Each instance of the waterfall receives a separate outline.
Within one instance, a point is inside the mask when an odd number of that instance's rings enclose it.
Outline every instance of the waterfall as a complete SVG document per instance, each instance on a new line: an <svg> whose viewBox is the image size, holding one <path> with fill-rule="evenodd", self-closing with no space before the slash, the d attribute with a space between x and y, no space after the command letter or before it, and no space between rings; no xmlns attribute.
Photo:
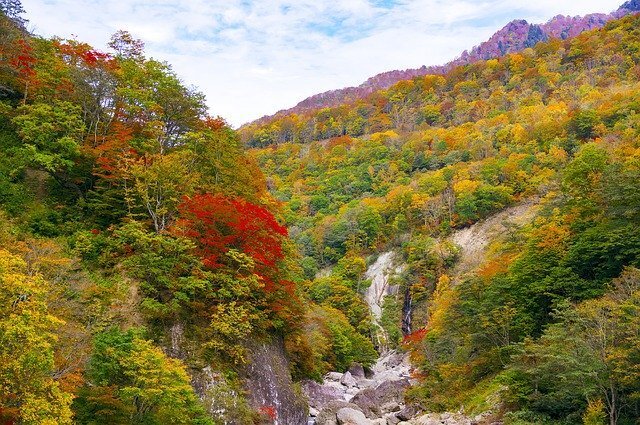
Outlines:
<svg viewBox="0 0 640 425"><path fill-rule="evenodd" d="M402 332L404 336L409 335L412 331L411 327L412 311L412 306L413 308L412 301L411 292L409 286L405 290L403 306L402 311Z"/></svg>

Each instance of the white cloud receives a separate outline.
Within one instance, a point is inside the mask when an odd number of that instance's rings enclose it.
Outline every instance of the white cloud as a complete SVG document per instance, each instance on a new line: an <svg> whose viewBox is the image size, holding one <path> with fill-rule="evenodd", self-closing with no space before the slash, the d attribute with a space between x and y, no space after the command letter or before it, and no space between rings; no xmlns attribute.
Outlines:
<svg viewBox="0 0 640 425"><path fill-rule="evenodd" d="M544 21L558 14L572 15L615 10L623 0L540 0L524 3L513 0L398 0L394 1L354 0L331 1L313 0L162 0L158 1L142 0L22 0L34 32L47 36L76 37L104 49L111 34L124 28L146 42L148 55L170 62L184 81L197 86L206 94L212 114L219 114L236 125L293 105L307 96L326 90L359 84L379 72L443 63L484 40L511 19L523 18L535 22Z"/></svg>

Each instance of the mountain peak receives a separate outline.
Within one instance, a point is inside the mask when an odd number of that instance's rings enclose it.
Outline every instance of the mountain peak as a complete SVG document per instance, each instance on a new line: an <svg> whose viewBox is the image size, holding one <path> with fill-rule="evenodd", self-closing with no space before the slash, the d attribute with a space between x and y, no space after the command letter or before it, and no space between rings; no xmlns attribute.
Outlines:
<svg viewBox="0 0 640 425"><path fill-rule="evenodd" d="M424 66L415 69L395 70L384 72L371 77L359 86L337 89L314 95L305 99L290 109L282 110L271 116L266 116L245 125L258 124L266 122L276 117L294 113L298 114L317 109L336 106L363 98L378 90L387 89L399 81L406 80L429 74L443 74L456 67L494 58L521 51L534 46L539 42L554 38L566 39L576 36L582 32L602 27L610 20L619 18L628 14L640 12L640 0L629 0L616 11L609 14L603 13L595 13L584 16L573 16L557 15L544 24L532 24L523 19L517 19L508 23L494 34L486 41L474 47L470 51L466 50L456 59L444 65L430 66Z"/></svg>
<svg viewBox="0 0 640 425"><path fill-rule="evenodd" d="M640 11L640 0L629 0L622 5L619 10L625 10L635 12Z"/></svg>

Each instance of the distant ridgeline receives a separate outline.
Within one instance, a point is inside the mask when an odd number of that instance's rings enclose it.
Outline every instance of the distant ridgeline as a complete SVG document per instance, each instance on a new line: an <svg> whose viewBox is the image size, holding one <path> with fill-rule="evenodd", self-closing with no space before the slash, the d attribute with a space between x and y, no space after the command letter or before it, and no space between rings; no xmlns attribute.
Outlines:
<svg viewBox="0 0 640 425"><path fill-rule="evenodd" d="M398 289L382 303L380 321L389 346L410 349L419 383L407 393L407 403L422 411L492 412L486 420L520 424L632 424L640 408L640 204L640 14L617 19L604 15L585 21L557 18L546 26L533 27L517 22L507 28L521 28L519 41L502 49L531 44L549 31L562 36L564 22L582 22L577 37L551 38L512 54L480 47L465 57L499 54L498 58L479 60L433 75L419 76L339 106L281 115L241 129L266 177L269 190L282 204L282 216L302 257L300 263L309 281L304 289L314 302L340 310L364 335L368 331L359 298L370 284L364 272L382 254L394 257L389 284ZM605 27L583 32L583 25L600 26ZM624 6L638 10L636 1Z"/></svg>
<svg viewBox="0 0 640 425"><path fill-rule="evenodd" d="M400 81L426 75L443 75L459 66L470 64L478 61L501 57L507 54L519 52L540 42L553 38L567 39L589 30L603 27L608 21L640 12L640 0L632 0L625 3L617 10L609 14L601 13L590 14L583 17L556 16L544 24L531 24L524 20L516 20L509 23L486 41L475 47L470 51L465 51L456 59L444 65L424 67L413 69L388 71L372 77L359 86L333 90L314 95L302 101L292 108L280 111L271 116L266 116L242 126L240 130L243 142L251 146L263 146L269 143L278 143L294 140L304 142L315 140L313 133L306 129L294 135L286 118L298 115L307 117L324 108L331 108L353 103L368 96L377 91L388 88ZM270 124L280 123L280 129L272 128L270 133L266 134L258 130L269 129ZM342 128L343 134L355 135L347 128Z"/></svg>

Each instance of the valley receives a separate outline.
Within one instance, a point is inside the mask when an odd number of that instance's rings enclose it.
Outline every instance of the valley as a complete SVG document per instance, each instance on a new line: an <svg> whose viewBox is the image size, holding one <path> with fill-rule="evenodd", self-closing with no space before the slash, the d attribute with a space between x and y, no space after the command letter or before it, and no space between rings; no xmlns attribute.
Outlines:
<svg viewBox="0 0 640 425"><path fill-rule="evenodd" d="M447 65L381 74L359 86L313 96L293 108L235 129L208 109L204 94L183 82L169 64L149 57L143 42L125 30L114 33L105 52L76 39L44 38L28 31L19 1L0 2L0 425L192 424L197 425L633 425L640 416L640 55L640 3L632 0L613 12L576 17L557 16L541 26L514 20L486 42Z"/></svg>

